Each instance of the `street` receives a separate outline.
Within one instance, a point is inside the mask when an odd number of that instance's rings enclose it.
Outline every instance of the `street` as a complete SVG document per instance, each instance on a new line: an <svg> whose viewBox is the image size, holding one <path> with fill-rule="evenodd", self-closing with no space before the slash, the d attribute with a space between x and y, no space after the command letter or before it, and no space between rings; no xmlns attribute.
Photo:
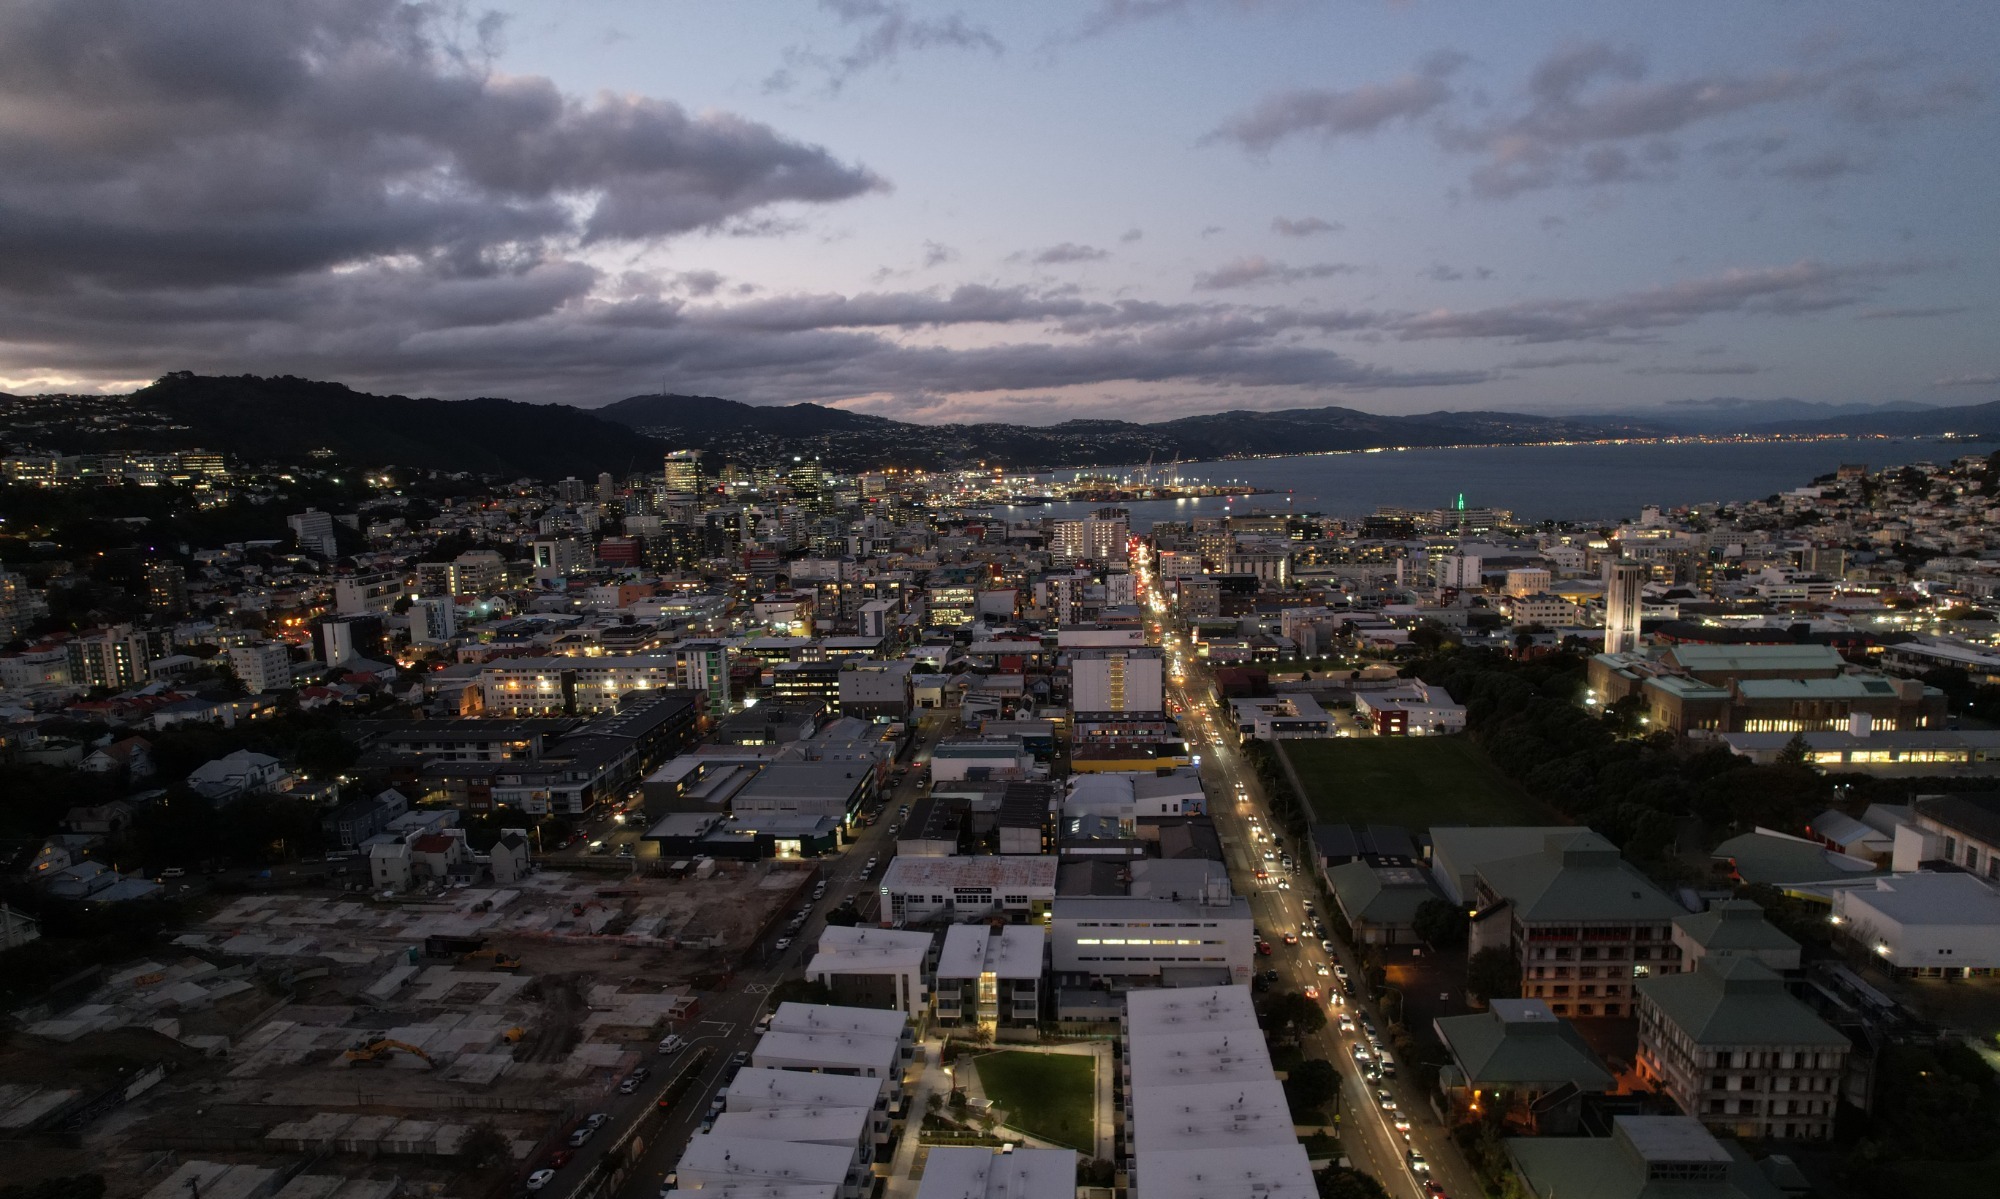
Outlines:
<svg viewBox="0 0 2000 1199"><path fill-rule="evenodd" d="M1465 1199L1482 1194L1474 1175L1414 1084L1414 1071L1401 1061L1396 1079L1369 1084L1352 1053L1352 1046L1368 1044L1358 1022L1366 1015L1387 1038L1388 1024L1365 998L1364 973L1350 947L1335 941L1335 955L1323 953L1306 910L1310 902L1325 916L1333 901L1316 884L1313 846L1296 843L1276 825L1256 774L1238 749L1212 675L1148 570L1139 570L1140 601L1160 628L1156 638L1168 647L1168 688L1185 712L1182 725L1196 754L1235 890L1250 897L1258 931L1272 945L1272 955L1254 958L1257 971L1278 970L1278 987L1301 991L1315 985L1330 1017L1324 1030L1301 1040L1304 1056L1332 1061L1341 1078L1341 1152L1354 1167L1376 1176L1395 1199L1425 1199L1422 1185L1406 1163L1406 1148L1420 1153L1445 1193ZM1374 1095L1378 1089L1388 1090L1412 1125L1407 1137L1396 1129ZM1343 1004L1327 1003L1340 995L1339 979L1330 973L1338 961L1354 983L1354 995ZM1258 840L1259 827L1282 839L1269 863L1262 856L1269 843ZM1352 1012L1358 1024L1354 1033L1340 1033L1337 1023L1342 1012ZM1296 868L1284 871L1277 859L1284 850L1293 854ZM1294 889L1279 889L1277 882L1287 874ZM1287 931L1298 935L1296 946L1283 943ZM1270 873L1267 882L1255 878L1260 867Z"/></svg>

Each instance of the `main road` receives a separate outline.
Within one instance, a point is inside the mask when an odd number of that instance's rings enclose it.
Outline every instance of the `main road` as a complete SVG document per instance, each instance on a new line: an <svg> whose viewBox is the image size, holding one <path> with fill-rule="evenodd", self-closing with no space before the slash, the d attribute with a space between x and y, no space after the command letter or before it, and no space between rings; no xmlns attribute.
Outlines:
<svg viewBox="0 0 2000 1199"><path fill-rule="evenodd" d="M1245 760L1211 672L1147 569L1140 569L1141 602L1166 651L1170 696L1181 705L1192 751L1196 753L1235 889L1250 897L1257 928L1274 952L1254 959L1259 971L1276 969L1280 985L1300 992L1315 986L1330 1017L1324 1030L1302 1040L1303 1055L1333 1062L1341 1077L1341 1153L1357 1168L1374 1175L1395 1199L1427 1199L1422 1179L1434 1180L1445 1193L1469 1199L1482 1193L1474 1175L1414 1083L1414 1073L1404 1062L1395 1079L1370 1084L1351 1051L1368 1043L1359 1023L1365 1016L1381 1031L1388 1026L1366 997L1363 971L1351 948L1335 939L1328 954L1312 931L1306 904L1316 904L1323 917L1332 897L1320 894L1313 846L1294 842L1274 818L1256 771ZM1412 1125L1407 1134L1398 1131L1377 1097L1377 1090L1387 1090ZM1338 962L1353 982L1353 996L1344 996L1333 967ZM1427 1161L1429 1175L1413 1173L1407 1153L1413 1150ZM1343 1012L1355 1016L1356 1032L1343 1034L1337 1025ZM1277 859L1290 852L1296 867L1287 871ZM1294 889L1281 889L1277 882L1284 876ZM1297 936L1297 945L1285 944L1286 933ZM1260 867L1270 875L1262 882L1255 877ZM1260 841L1260 830L1278 840ZM1275 860L1263 860L1267 847Z"/></svg>

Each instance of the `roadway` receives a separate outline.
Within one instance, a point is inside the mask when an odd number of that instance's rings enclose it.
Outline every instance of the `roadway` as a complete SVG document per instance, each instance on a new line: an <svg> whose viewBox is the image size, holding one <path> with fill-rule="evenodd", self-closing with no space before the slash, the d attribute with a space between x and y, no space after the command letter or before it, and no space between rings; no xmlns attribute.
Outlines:
<svg viewBox="0 0 2000 1199"><path fill-rule="evenodd" d="M1315 883L1312 846L1297 843L1275 823L1257 775L1240 752L1209 668L1193 651L1192 639L1156 587L1150 570L1140 570L1140 600L1160 627L1159 640L1179 643L1167 647L1168 687L1185 712L1182 722L1212 802L1211 810L1237 892L1250 896L1256 926L1274 952L1254 959L1257 971L1278 970L1278 987L1300 991L1315 985L1330 1016L1324 1030L1301 1040L1304 1056L1332 1061L1341 1078L1341 1152L1353 1166L1375 1176L1394 1199L1427 1199L1421 1181L1407 1166L1406 1149L1420 1152L1446 1193L1466 1199L1484 1193L1416 1085L1411 1064L1399 1060L1397 1078L1370 1084L1352 1053L1352 1046L1368 1044L1358 1022L1365 1015L1387 1039L1388 1024L1365 996L1364 974L1350 947L1335 940L1333 955L1323 951L1305 909L1311 902L1324 918L1332 902ZM1413 1126L1407 1136L1397 1130L1375 1097L1378 1089L1388 1090ZM1278 837L1295 860L1294 870L1263 859L1264 850L1280 851L1257 838L1259 828ZM1348 971L1355 993L1346 998L1331 971L1337 961ZM1342 1012L1354 1014L1357 1031L1343 1034L1337 1025ZM1293 890L1277 887L1280 875L1289 875ZM1299 935L1296 947L1283 943L1287 931ZM1261 883L1254 875L1261 866L1271 875Z"/></svg>

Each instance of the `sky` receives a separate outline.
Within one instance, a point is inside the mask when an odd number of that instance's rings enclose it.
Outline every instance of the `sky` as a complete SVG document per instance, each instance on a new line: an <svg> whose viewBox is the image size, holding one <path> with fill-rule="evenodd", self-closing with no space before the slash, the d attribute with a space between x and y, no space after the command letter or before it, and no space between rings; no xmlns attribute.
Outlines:
<svg viewBox="0 0 2000 1199"><path fill-rule="evenodd" d="M0 0L0 391L126 391L168 371L306 375L379 392L597 405L661 390L771 404L810 401L915 421L1163 420L1192 413L1337 405L1388 414L1443 410L1606 412L1788 397L1839 405L1984 403L2000 398L1999 5L1838 0L1464 0L1010 0L1006 4L865 0L519 0L494 6L385 0Z"/></svg>

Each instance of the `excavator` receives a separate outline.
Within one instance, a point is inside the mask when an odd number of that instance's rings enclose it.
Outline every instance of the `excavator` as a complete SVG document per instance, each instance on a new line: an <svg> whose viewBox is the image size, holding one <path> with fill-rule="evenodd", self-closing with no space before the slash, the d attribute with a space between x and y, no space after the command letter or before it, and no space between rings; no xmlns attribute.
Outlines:
<svg viewBox="0 0 2000 1199"><path fill-rule="evenodd" d="M496 949L484 949L461 955L458 959L458 964L469 964L481 961L489 961L493 970L516 971L523 965L520 958Z"/></svg>
<svg viewBox="0 0 2000 1199"><path fill-rule="evenodd" d="M437 1062L421 1048L401 1041L384 1038L372 1041L365 1040L357 1041L344 1055L350 1066L384 1066L394 1053L400 1052L412 1055L422 1060L429 1067L435 1070Z"/></svg>

